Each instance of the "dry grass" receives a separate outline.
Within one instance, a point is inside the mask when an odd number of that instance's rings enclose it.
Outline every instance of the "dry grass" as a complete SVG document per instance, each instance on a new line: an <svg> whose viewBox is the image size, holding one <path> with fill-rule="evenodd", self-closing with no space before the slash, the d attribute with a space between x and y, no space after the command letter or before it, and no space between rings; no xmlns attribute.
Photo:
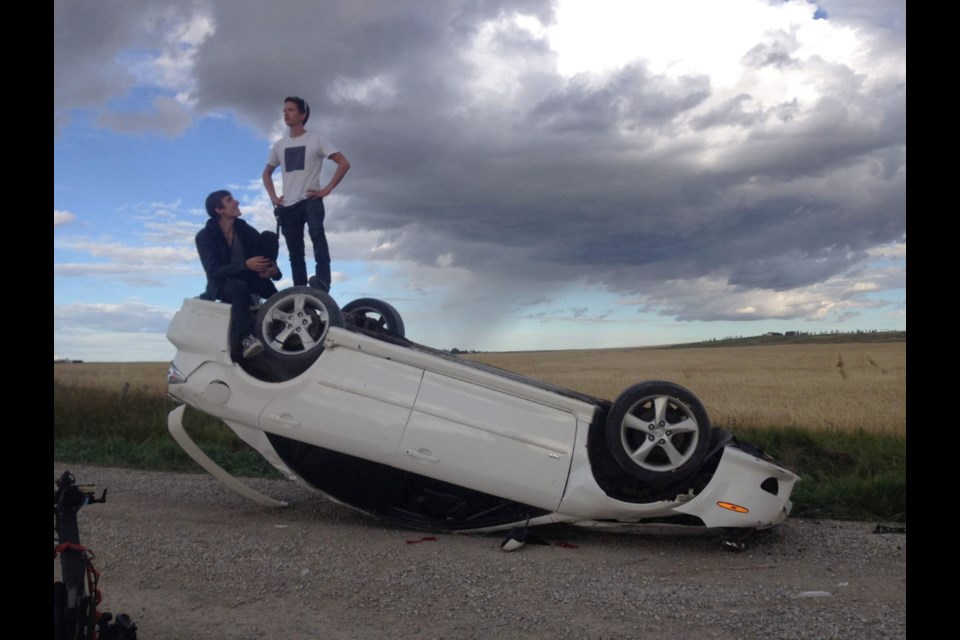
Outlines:
<svg viewBox="0 0 960 640"><path fill-rule="evenodd" d="M129 382L129 391L165 396L167 392L166 378L169 366L168 362L144 362L140 363L62 363L54 364L54 381L66 386L74 386L122 393L125 384Z"/></svg>
<svg viewBox="0 0 960 640"><path fill-rule="evenodd" d="M473 354L471 358L600 397L613 399L624 389L642 380L666 379L688 387L702 400L715 424L727 428L750 427L786 427L857 429L905 434L906 392L906 342L687 348L683 349L649 348ZM121 392L126 382L132 390L165 395L167 363L67 363L54 365L54 378L62 384Z"/></svg>
<svg viewBox="0 0 960 640"><path fill-rule="evenodd" d="M787 427L858 429L905 434L906 392L906 342L687 348L689 349L647 348L544 352L491 353L471 355L477 360L611 400L628 387L640 381L655 379L672 381L687 387L703 401L715 425L726 427Z"/></svg>

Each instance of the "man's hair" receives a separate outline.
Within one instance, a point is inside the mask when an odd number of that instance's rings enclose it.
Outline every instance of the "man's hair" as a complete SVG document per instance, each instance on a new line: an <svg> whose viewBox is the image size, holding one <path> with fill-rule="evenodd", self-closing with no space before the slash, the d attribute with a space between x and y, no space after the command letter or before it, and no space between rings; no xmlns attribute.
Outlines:
<svg viewBox="0 0 960 640"><path fill-rule="evenodd" d="M205 207L208 214L211 218L216 218L217 214L216 209L223 208L223 199L231 195L231 192L224 190L219 190L211 193L207 196L205 203Z"/></svg>
<svg viewBox="0 0 960 640"><path fill-rule="evenodd" d="M294 103L297 107L299 112L305 115L304 120L304 125L309 120L310 112L309 104L302 98L295 96L289 96L284 99L284 103L289 102Z"/></svg>

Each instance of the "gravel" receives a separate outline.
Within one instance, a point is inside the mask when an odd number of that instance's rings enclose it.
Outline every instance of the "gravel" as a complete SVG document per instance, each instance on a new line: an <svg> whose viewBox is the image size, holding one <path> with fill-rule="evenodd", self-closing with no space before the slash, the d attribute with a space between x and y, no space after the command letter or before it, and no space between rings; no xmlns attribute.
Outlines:
<svg viewBox="0 0 960 640"><path fill-rule="evenodd" d="M877 523L790 519L772 532L755 535L745 553L725 553L715 537L651 537L594 531L556 524L536 530L551 545L528 545L510 554L500 550L502 534L428 534L390 526L337 504L290 481L248 480L256 489L290 504L286 509L264 508L226 489L210 476L55 464L55 477L69 469L80 482L108 489L107 503L85 506L79 513L81 541L94 552L103 595L102 610L131 615L141 639L382 638L495 638L620 639L654 635L658 638L810 638L877 639L906 637L906 533L873 533ZM59 578L59 562L54 562L54 580Z"/></svg>

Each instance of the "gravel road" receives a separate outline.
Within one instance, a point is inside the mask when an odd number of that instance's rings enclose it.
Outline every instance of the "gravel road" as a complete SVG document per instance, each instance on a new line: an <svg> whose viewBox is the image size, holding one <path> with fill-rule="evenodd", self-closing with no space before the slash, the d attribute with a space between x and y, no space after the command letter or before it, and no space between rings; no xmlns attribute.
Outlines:
<svg viewBox="0 0 960 640"><path fill-rule="evenodd" d="M142 640L207 639L502 638L810 638L877 639L906 637L906 534L874 534L876 523L790 519L774 531L756 537L744 553L724 552L714 537L650 537L596 532L558 524L536 530L551 546L529 545L510 554L500 550L502 535L426 534L382 524L288 481L253 480L248 483L268 495L291 503L287 509L269 509L238 496L209 476L54 464L55 478L68 469L81 482L108 489L107 502L82 508L79 517L82 543L92 549L101 574L102 610L131 615Z"/></svg>

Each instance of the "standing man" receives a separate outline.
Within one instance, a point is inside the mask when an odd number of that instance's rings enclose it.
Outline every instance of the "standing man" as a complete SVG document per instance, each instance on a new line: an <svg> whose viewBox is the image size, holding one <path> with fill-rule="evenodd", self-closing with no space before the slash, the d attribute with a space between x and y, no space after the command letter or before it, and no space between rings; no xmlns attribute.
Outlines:
<svg viewBox="0 0 960 640"><path fill-rule="evenodd" d="M281 274L276 262L279 238L271 231L258 232L242 219L238 202L229 191L221 190L210 194L204 203L210 220L196 235L196 244L199 256L207 277L206 291L203 297L213 300L220 300L231 304L231 352L234 359L241 355L245 358L253 357L263 351L263 343L253 335L254 322L250 309L253 295L266 298L278 292L272 280L280 280Z"/></svg>
<svg viewBox="0 0 960 640"><path fill-rule="evenodd" d="M313 131L307 131L304 127L310 116L310 109L306 101L298 97L286 97L284 103L283 112L284 122L289 128L289 135L274 144L262 175L263 184L275 208L289 254L294 285L310 285L329 292L331 282L330 255L323 225L325 214L323 199L338 185L351 166L348 160L327 138ZM306 270L304 232L305 223L308 228L314 250L315 274L308 279ZM326 186L321 189L319 179L324 158L328 158L337 164L334 175ZM271 176L278 165L282 167L283 195L277 196Z"/></svg>

